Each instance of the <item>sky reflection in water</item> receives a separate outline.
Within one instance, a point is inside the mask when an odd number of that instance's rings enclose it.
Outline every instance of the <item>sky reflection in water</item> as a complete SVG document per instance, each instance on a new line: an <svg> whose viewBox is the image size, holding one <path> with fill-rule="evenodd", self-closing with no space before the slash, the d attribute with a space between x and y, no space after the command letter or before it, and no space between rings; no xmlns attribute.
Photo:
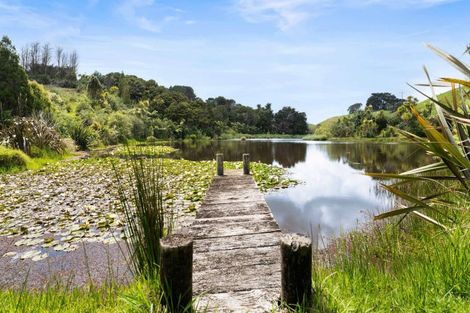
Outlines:
<svg viewBox="0 0 470 313"><path fill-rule="evenodd" d="M379 182L365 175L364 172L402 172L430 161L423 151L413 144L340 143L310 142L291 140L250 140L245 142L237 141L225 141L191 145L179 144L180 156L191 160L205 160L214 158L215 153L222 152L226 160L241 160L241 153L250 153L251 159L288 168L292 177L304 182L295 187L266 194L266 200L281 228L287 231L309 234L317 238L320 233L326 242L329 237L352 229L362 222L370 220L373 213L390 209L393 205L393 198L379 187Z"/></svg>

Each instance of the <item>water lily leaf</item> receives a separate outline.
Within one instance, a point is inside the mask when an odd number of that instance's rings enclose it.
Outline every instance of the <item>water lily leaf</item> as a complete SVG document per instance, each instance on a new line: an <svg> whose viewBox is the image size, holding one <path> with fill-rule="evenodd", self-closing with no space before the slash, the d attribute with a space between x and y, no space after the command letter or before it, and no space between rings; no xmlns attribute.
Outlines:
<svg viewBox="0 0 470 313"><path fill-rule="evenodd" d="M25 259L31 258L40 254L41 254L41 252L37 250L31 250L26 252L25 252L21 254L20 259L24 260Z"/></svg>
<svg viewBox="0 0 470 313"><path fill-rule="evenodd" d="M18 252L8 252L4 254L3 253L3 257L13 257L18 255Z"/></svg>
<svg viewBox="0 0 470 313"><path fill-rule="evenodd" d="M32 261L36 262L39 261L40 261L48 257L48 254L46 253L41 253L43 254L36 255L32 257Z"/></svg>

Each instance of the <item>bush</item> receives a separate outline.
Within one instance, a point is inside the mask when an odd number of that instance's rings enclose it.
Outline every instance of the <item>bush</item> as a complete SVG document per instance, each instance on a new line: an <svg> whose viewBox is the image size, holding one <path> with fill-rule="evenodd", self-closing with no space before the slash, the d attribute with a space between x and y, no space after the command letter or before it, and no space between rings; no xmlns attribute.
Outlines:
<svg viewBox="0 0 470 313"><path fill-rule="evenodd" d="M146 139L147 142L153 144L157 141L157 138L153 136L148 136Z"/></svg>
<svg viewBox="0 0 470 313"><path fill-rule="evenodd" d="M70 132L70 135L72 139L73 139L80 150L88 150L90 146L94 139L94 135L91 129L87 127L82 124L77 124L72 127L72 128Z"/></svg>
<svg viewBox="0 0 470 313"><path fill-rule="evenodd" d="M18 149L29 155L31 155L32 148L36 148L40 150L48 150L59 153L63 153L65 150L65 146L59 134L46 118L42 115L38 115L33 117L25 117L15 118L11 124L0 131L0 138L8 145L16 149Z"/></svg>
<svg viewBox="0 0 470 313"><path fill-rule="evenodd" d="M21 151L16 149L11 149L0 145L0 170L7 170L13 168L19 168L23 169L27 167L31 160L26 154Z"/></svg>

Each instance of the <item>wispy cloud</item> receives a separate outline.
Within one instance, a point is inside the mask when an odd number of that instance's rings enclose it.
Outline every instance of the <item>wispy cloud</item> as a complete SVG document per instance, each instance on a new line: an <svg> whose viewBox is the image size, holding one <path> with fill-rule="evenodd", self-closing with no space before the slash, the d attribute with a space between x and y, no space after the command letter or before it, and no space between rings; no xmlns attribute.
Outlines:
<svg viewBox="0 0 470 313"><path fill-rule="evenodd" d="M128 21L136 25L140 28L152 32L160 32L160 26L156 23L140 13L141 9L152 7L154 4L154 0L123 0L116 11Z"/></svg>
<svg viewBox="0 0 470 313"><path fill-rule="evenodd" d="M435 6L458 1L461 0L365 0L236 0L235 7L238 12L249 22L255 23L266 22L274 22L280 30L286 31L310 19L323 13L325 9L330 8L368 6L372 6L377 5L396 8L423 8Z"/></svg>
<svg viewBox="0 0 470 313"><path fill-rule="evenodd" d="M24 4L19 1L0 0L0 29L4 29L6 31L12 28L15 29L22 29L33 30L29 33L39 33L42 35L35 38L35 41L41 39L47 41L53 41L79 35L81 31L80 25L81 23L81 18L79 15L71 16L57 8L57 11L49 14L45 14L32 6Z"/></svg>
<svg viewBox="0 0 470 313"><path fill-rule="evenodd" d="M247 21L256 23L259 22L274 21L281 30L285 31L311 18L315 14L311 6L316 3L323 5L331 1L327 0L238 0L236 4L236 8Z"/></svg>

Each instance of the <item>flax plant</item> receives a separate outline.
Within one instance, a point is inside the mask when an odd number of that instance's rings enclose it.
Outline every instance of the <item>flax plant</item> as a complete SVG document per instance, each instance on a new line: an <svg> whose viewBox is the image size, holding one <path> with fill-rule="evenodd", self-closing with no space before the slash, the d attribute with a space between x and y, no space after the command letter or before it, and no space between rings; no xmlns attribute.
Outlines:
<svg viewBox="0 0 470 313"><path fill-rule="evenodd" d="M423 69L429 82L423 86L429 86L431 90L430 96L411 86L415 90L429 99L435 107L439 124L436 128L422 116L415 107L411 108L412 113L425 131L426 137L422 138L405 131L399 131L402 135L416 143L435 158L437 162L399 174L389 174L377 173L368 175L379 178L393 179L394 183L382 186L387 190L402 199L407 204L388 212L377 215L374 219L382 219L394 216L400 216L405 217L412 214L445 229L455 224L456 218L455 210L462 210L456 206L456 201L468 204L470 188L469 182L470 176L470 92L470 68L457 58L439 49L429 45L430 49L449 63L463 74L465 78L461 79L444 77L439 79L438 83L432 82L426 68ZM450 101L440 101L436 96L434 87L450 87L452 96ZM425 194L421 195L408 191L417 189L403 187L410 183L417 183L427 186L420 190L431 190Z"/></svg>

